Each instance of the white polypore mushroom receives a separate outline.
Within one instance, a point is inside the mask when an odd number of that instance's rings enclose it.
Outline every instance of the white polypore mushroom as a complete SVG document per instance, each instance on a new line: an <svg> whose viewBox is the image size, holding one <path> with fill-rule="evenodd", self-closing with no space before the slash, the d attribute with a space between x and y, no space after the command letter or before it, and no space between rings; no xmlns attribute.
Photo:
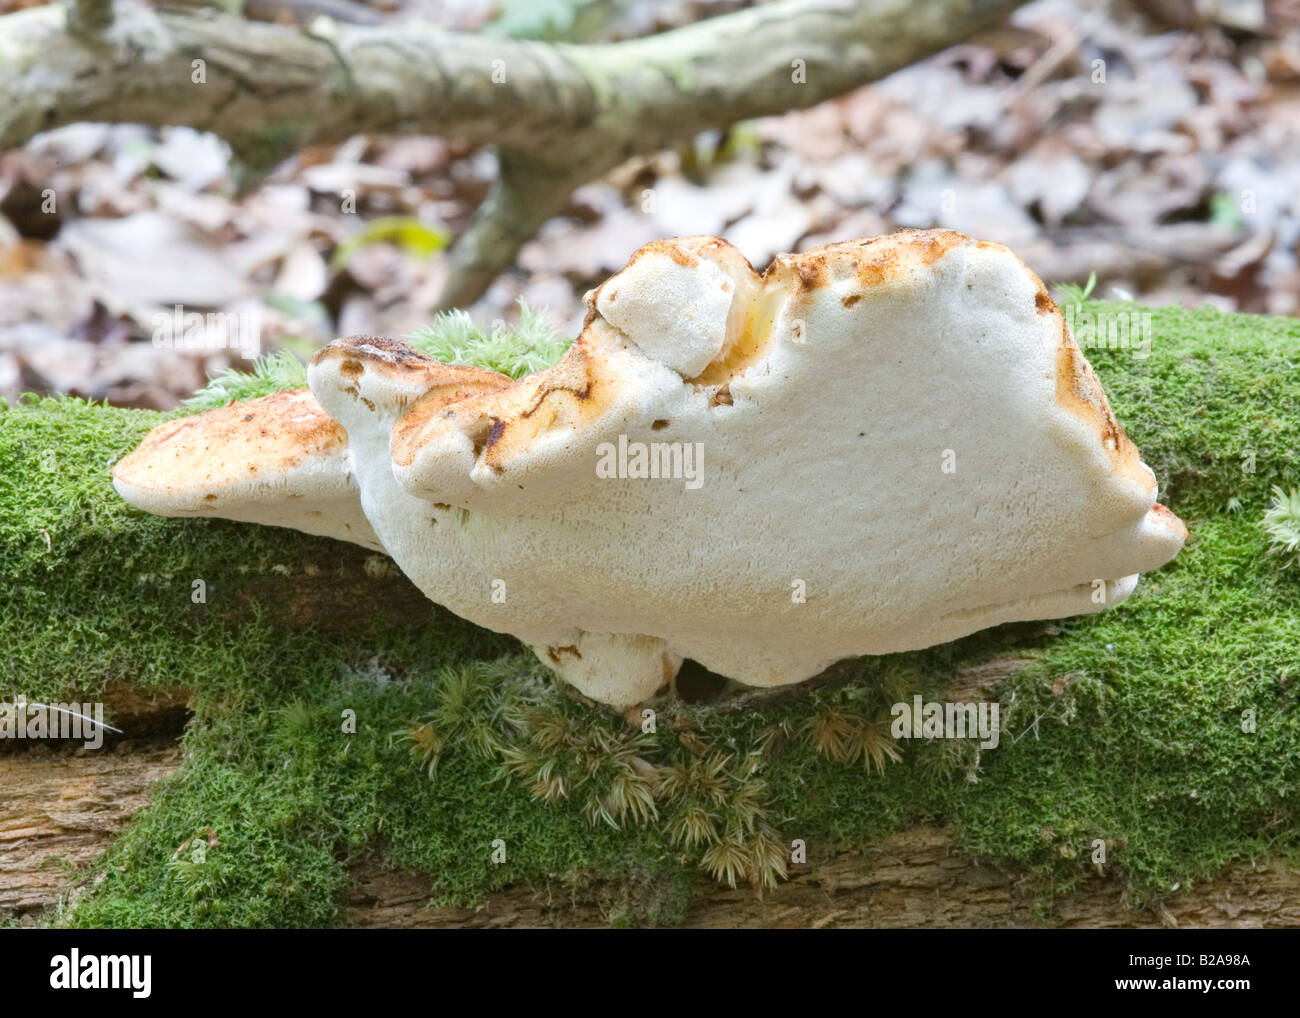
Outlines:
<svg viewBox="0 0 1300 1018"><path fill-rule="evenodd" d="M1009 250L949 232L910 232L778 258L761 278L732 247L712 237L653 243L591 295L584 332L557 366L516 382L476 369L446 367L386 340L342 340L316 355L308 379L321 408L344 426L362 508L383 548L429 597L476 623L521 637L545 661L590 696L615 705L635 704L660 689L686 657L749 685L799 682L842 657L918 649L1000 623L1097 612L1129 596L1139 575L1173 558L1187 535L1180 521L1156 502L1156 480L1116 421L1094 374L1039 280ZM138 487L121 489L129 501L153 509Z"/></svg>
<svg viewBox="0 0 1300 1018"><path fill-rule="evenodd" d="M697 376L735 344L746 329L759 282L745 258L732 246L713 237L693 237L653 243L637 252L624 270L588 296L588 303L607 322L624 333L646 357L688 378Z"/></svg>
<svg viewBox="0 0 1300 1018"><path fill-rule="evenodd" d="M197 415L168 421L152 430L134 451L114 465L114 486L129 504L164 517L209 516L291 528L311 534L345 540L376 550L383 550L362 510L359 489L350 466L347 436L340 424L322 410L308 390L281 391L257 400L238 402Z"/></svg>

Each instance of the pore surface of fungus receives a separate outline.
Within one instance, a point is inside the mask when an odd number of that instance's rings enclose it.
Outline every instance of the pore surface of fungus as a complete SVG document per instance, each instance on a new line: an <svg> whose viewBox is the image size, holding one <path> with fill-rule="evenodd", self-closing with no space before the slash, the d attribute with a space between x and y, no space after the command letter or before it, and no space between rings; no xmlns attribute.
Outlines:
<svg viewBox="0 0 1300 1018"><path fill-rule="evenodd" d="M165 515L209 515L291 527L384 549L428 597L477 624L519 637L564 678L595 699L621 707L643 701L672 680L685 657L748 685L769 686L805 680L840 658L922 648L1001 623L1097 612L1126 598L1142 574L1172 559L1187 535L1177 516L1156 503L1157 481L1114 417L1094 374L1042 283L1010 250L947 231L909 231L780 257L761 276L726 242L705 236L655 242L591 294L584 331L559 364L517 381L484 369L443 365L395 341L361 337L338 340L312 358L306 390L276 394L163 424L114 469L117 488L132 505Z"/></svg>

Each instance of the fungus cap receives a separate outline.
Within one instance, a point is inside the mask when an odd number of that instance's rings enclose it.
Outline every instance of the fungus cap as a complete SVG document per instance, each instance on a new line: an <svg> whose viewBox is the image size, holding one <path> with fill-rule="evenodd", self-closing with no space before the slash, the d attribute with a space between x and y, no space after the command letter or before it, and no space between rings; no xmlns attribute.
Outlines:
<svg viewBox="0 0 1300 1018"><path fill-rule="evenodd" d="M749 685L774 685L806 679L842 657L918 649L1004 622L1098 612L1125 599L1143 574L1174 557L1187 535L1180 520L1156 501L1156 479L1116 421L1099 382L1039 279L1008 249L947 231L910 231L778 257L761 277L731 246L713 237L650 244L592 294L584 332L556 366L520 380L431 361L390 341L340 340L314 357L308 381L321 407L346 427L349 462L363 509L382 545L427 596L480 625L516 635L589 696L624 707L653 695L686 657Z"/></svg>
<svg viewBox="0 0 1300 1018"><path fill-rule="evenodd" d="M360 492L350 466L346 431L321 409L309 390L281 391L259 399L239 402L162 423L112 469L115 488L126 501L136 507L163 516L210 516L291 528L311 534L345 540L376 550L383 550L360 506Z"/></svg>

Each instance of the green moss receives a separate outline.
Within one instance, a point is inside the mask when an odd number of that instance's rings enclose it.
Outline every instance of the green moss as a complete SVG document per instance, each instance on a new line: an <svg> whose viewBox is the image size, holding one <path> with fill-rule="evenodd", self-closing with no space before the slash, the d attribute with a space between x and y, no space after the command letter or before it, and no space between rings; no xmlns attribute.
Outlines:
<svg viewBox="0 0 1300 1018"><path fill-rule="evenodd" d="M1295 383L1300 366L1300 319L1221 314L1213 310L1162 309L1153 314L1151 355L1140 359L1132 351L1094 348L1085 351L1102 380L1119 419L1161 482L1161 498L1186 517L1221 512L1230 498L1238 498L1258 517L1273 485L1295 486L1300 476L1300 390ZM1139 314L1149 310L1136 304L1088 304L1088 308L1111 314Z"/></svg>
<svg viewBox="0 0 1300 1018"><path fill-rule="evenodd" d="M479 328L464 311L457 310L440 313L432 324L406 338L414 348L444 363L472 365L492 369L513 378L518 378L553 365L573 341L554 331L542 314L534 311L520 301L520 322L512 328L499 321L488 331ZM205 388L185 402L186 410L193 411L221 406L230 401L256 398L279 390L306 387L306 366L289 352L278 352L259 359L249 373L231 369L212 379Z"/></svg>
<svg viewBox="0 0 1300 1018"><path fill-rule="evenodd" d="M328 925L336 922L349 861L370 850L431 874L440 900L473 901L512 881L551 886L558 898L599 896L614 924L678 921L705 866L722 876L733 844L742 865L800 837L814 862L920 819L949 822L966 851L1037 873L1045 894L1068 891L1103 840L1107 867L1132 881L1136 899L1209 876L1233 862L1296 852L1300 795L1300 582L1269 549L1262 521L1272 486L1295 487L1300 474L1300 322L1163 309L1155 314L1152 354L1088 350L1121 421L1159 475L1165 499L1192 529L1186 550L1115 611L1058 625L1014 624L921 652L860 661L850 681L746 709L675 705L661 713L654 734L569 699L519 645L431 609L427 625L401 625L370 617L332 632L280 624L275 605L242 596L251 578L336 560L339 545L289 532L213 521L164 520L129 511L113 494L106 471L162 415L115 410L66 399L37 401L0 413L0 648L19 689L31 698L98 689L106 681L193 688L196 711L184 737L185 761L94 870L99 881L61 921L79 925ZM900 743L901 763L870 763L889 703L918 692L936 699L959 669L1001 655L1030 662L1001 685L1002 745L979 753L972 743ZM635 779L649 765L668 783L646 808ZM207 580L208 605L190 603L190 581Z"/></svg>
<svg viewBox="0 0 1300 1018"><path fill-rule="evenodd" d="M520 321L512 327L499 320L486 332L475 325L466 313L458 310L441 313L432 324L408 337L408 342L426 354L445 363L471 365L492 369L513 378L520 378L549 367L558 362L573 340L556 332L541 313L535 312L520 299Z"/></svg>

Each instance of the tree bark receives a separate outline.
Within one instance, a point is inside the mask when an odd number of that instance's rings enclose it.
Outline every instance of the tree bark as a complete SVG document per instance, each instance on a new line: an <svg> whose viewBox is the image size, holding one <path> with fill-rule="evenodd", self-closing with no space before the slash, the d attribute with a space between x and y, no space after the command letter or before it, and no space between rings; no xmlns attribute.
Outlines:
<svg viewBox="0 0 1300 1018"><path fill-rule="evenodd" d="M254 165L268 165L312 143L339 141L360 132L428 132L499 147L505 172L461 244L455 245L443 306L468 303L478 296L541 222L557 212L572 189L633 155L655 151L706 129L816 104L930 55L1003 18L1025 0L782 0L646 38L605 45L551 45L486 35L449 33L421 21L387 26L329 25L328 29L255 23L213 12L168 12L124 2L113 8L113 21L88 34L75 13L55 4L0 17L0 150L18 146L38 132L82 120L185 126L217 133Z"/></svg>
<svg viewBox="0 0 1300 1018"><path fill-rule="evenodd" d="M151 784L180 766L180 745L167 740L152 744L119 744L115 752L56 750L40 745L0 754L0 919L15 917L34 923L44 909L73 893L81 870L106 850L113 836L147 800Z"/></svg>
<svg viewBox="0 0 1300 1018"><path fill-rule="evenodd" d="M1300 868L1277 861L1231 868L1213 880L1135 910L1121 881L1101 876L1088 879L1073 894L1048 901L1041 896L1042 887L1015 870L986 865L961 853L947 828L923 825L905 828L879 840L868 852L844 854L792 870L790 880L761 898L749 889L706 888L690 905L683 926L690 928L979 928L1045 926L1080 928L1216 927L1221 928L1300 927ZM347 926L400 928L605 927L610 921L597 888L594 901L568 902L559 890L516 886L490 894L475 908L427 907L435 889L424 875L367 860L355 866L342 920Z"/></svg>

